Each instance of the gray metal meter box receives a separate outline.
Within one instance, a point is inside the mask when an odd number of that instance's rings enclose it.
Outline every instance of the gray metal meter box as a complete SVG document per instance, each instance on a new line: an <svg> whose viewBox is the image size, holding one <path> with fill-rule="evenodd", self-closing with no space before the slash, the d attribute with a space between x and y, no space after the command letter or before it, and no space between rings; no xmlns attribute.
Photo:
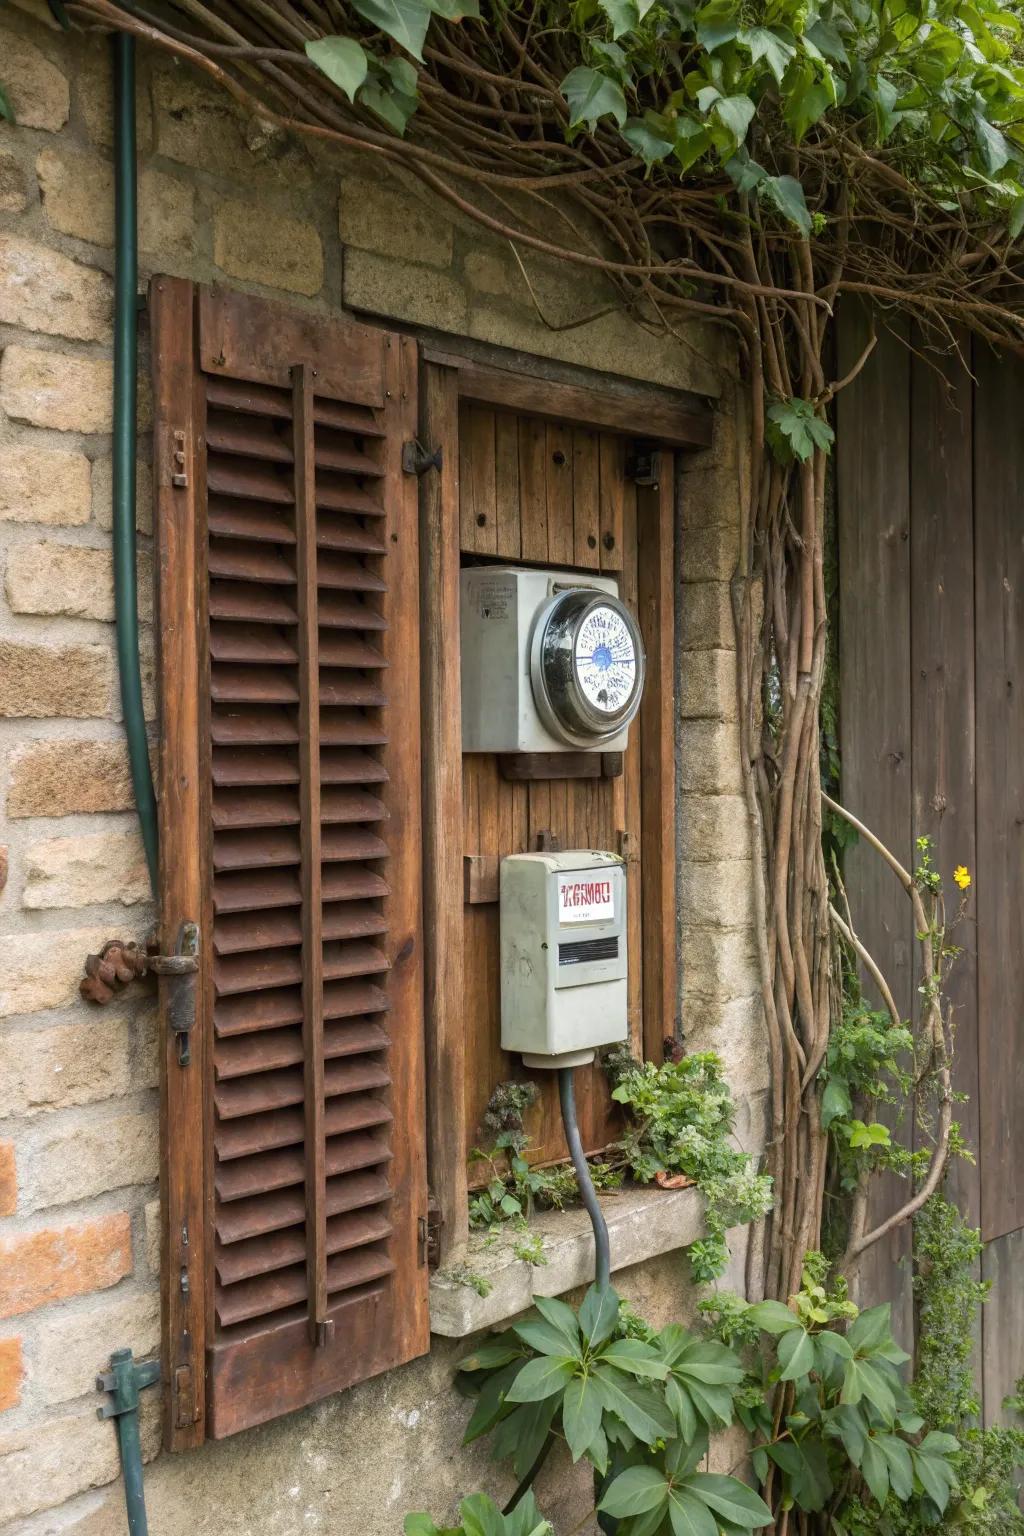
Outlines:
<svg viewBox="0 0 1024 1536"><path fill-rule="evenodd" d="M501 1045L506 1050L521 1053L527 1065L556 1067L582 1064L592 1059L595 1049L627 1038L627 950L625 865L617 855L587 849L554 853L518 854L503 858L500 869Z"/></svg>
<svg viewBox="0 0 1024 1536"><path fill-rule="evenodd" d="M469 753L561 753L580 750L625 751L629 725L639 709L644 679L644 650L637 622L619 597L616 579L564 571L482 566L462 569L460 587L462 710L462 749Z"/></svg>

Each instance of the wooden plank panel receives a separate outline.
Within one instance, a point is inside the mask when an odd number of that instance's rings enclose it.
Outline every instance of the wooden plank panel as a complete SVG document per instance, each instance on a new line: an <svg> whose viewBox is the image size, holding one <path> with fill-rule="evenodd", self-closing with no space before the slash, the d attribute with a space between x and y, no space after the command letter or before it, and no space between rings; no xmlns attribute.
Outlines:
<svg viewBox="0 0 1024 1536"><path fill-rule="evenodd" d="M423 862L425 950L425 1017L428 1103L427 1146L431 1190L441 1207L440 1247L442 1260L466 1238L468 1230L464 1089L466 1028L452 1001L463 996L463 935L460 844L455 832L462 814L461 695L459 656L459 548L458 401L453 371L430 365L424 369L421 409L421 439L442 447L442 471L430 470L420 480L423 749Z"/></svg>
<svg viewBox="0 0 1024 1536"><path fill-rule="evenodd" d="M911 654L913 659L912 756L913 836L930 836L935 842L935 863L946 885L948 917L953 920L958 894L951 877L958 863L975 870L974 603L972 486L972 381L958 359L919 355L913 358L911 373ZM956 1014L954 1087L969 1096L955 1111L971 1147L978 1145L978 1100L977 949L975 924L966 920L950 938L962 949L951 970L946 995ZM947 1191L973 1226L980 1222L980 1191L977 1165L955 1158L947 1176Z"/></svg>
<svg viewBox="0 0 1024 1536"><path fill-rule="evenodd" d="M840 666L844 684L841 731L843 801L907 864L912 864L911 744L909 355L903 343L885 329L860 378L838 396L837 477L840 582ZM853 916L859 934L887 978L902 1016L910 1018L913 995L913 927L907 898L879 857L860 843L848 850L845 869ZM904 1346L912 1346L913 1326L908 1233L904 1227L868 1252L860 1268L860 1292L867 1302L893 1299L894 1330ZM847 372L861 355L870 333L867 312L844 306L838 338L838 375ZM877 1182L870 1219L879 1220L905 1198L905 1183L892 1178Z"/></svg>
<svg viewBox="0 0 1024 1536"><path fill-rule="evenodd" d="M326 1150L324 1126L323 954L320 761L320 685L314 429L313 369L306 363L293 369L293 443L295 474L295 512L299 712L299 771L302 973L305 1194L305 1249L307 1280L307 1308L310 1340L315 1346L327 1343Z"/></svg>
<svg viewBox="0 0 1024 1536"><path fill-rule="evenodd" d="M600 567L600 483L599 438L593 431L578 428L573 431L573 509L574 544L573 564L584 569L597 571Z"/></svg>
<svg viewBox="0 0 1024 1536"><path fill-rule="evenodd" d="M496 445L494 412L488 407L469 405L463 407L460 414L459 449L459 478L461 547L466 552L493 554L497 552L497 522L495 457Z"/></svg>
<svg viewBox="0 0 1024 1536"><path fill-rule="evenodd" d="M548 563L547 478L546 473L546 430L544 422L529 418L521 418L519 424L519 474L522 559L538 563Z"/></svg>
<svg viewBox="0 0 1024 1536"><path fill-rule="evenodd" d="M519 452L519 422L517 417L506 411L496 411L495 416L495 481L497 532L496 537L496 554L504 559L519 560L522 552L520 517Z"/></svg>
<svg viewBox="0 0 1024 1536"><path fill-rule="evenodd" d="M675 759L674 720L674 474L664 473L660 486L636 488L639 617L647 656L647 679L639 719L643 791L642 822L643 1026L645 1059L661 1062L664 1039L677 1035L679 1004L677 992L677 929L675 899Z"/></svg>
<svg viewBox="0 0 1024 1536"><path fill-rule="evenodd" d="M599 479L600 565L602 571L616 572L622 568L623 548L623 514L625 446L621 439L602 433L599 450Z"/></svg>
<svg viewBox="0 0 1024 1536"><path fill-rule="evenodd" d="M991 1284L991 1292L982 1309L981 1320L983 1344L983 1422L987 1425L998 1423L1019 1425L1019 1418L1003 1409L1004 1399L1013 1392L1024 1362L1024 1286L1020 1282L1024 1269L1024 1230L1017 1229L987 1243L982 1256L982 1277Z"/></svg>
<svg viewBox="0 0 1024 1536"><path fill-rule="evenodd" d="M548 557L551 564L558 566L572 565L574 556L573 489L573 435L570 429L555 423L549 423L546 428L545 464L547 485Z"/></svg>
<svg viewBox="0 0 1024 1536"><path fill-rule="evenodd" d="M154 483L158 610L157 634L161 716L158 775L160 940L164 953L173 951L182 922L203 922L200 798L199 656L195 572L200 549L197 543L196 472L198 457L190 408L195 372L192 284L163 276L153 281L150 293L155 406ZM169 1016L173 983L164 977L159 981L162 1184L160 1207L163 1416L165 1448L182 1450L200 1444L205 1436L204 1362L206 1345L205 1288L208 1256L204 1153L206 1145L203 1066L208 1029L206 999L199 994L191 1044L192 1065L182 1067ZM183 453L187 485L174 485L182 467L174 455ZM209 939L201 930L200 946Z"/></svg>
<svg viewBox="0 0 1024 1536"><path fill-rule="evenodd" d="M640 730L638 721L630 730L622 780L616 782L612 826L607 829L616 842L611 845L626 858L628 953L628 1008L630 1040L634 1054L641 1059L643 1055L642 875L642 810ZM635 617L639 618L638 566L636 532L636 487L626 486L624 499L623 540L624 559L620 595ZM620 831L624 834L621 846L617 846Z"/></svg>
<svg viewBox="0 0 1024 1536"><path fill-rule="evenodd" d="M975 552L978 776L977 789L977 863L974 899L978 940L979 1089L981 1130L982 1236L994 1240L1024 1227L1024 1182L1018 1173L1024 1162L1024 946L1021 942L1021 912L1024 908L1024 510L1024 367L980 346L975 349Z"/></svg>

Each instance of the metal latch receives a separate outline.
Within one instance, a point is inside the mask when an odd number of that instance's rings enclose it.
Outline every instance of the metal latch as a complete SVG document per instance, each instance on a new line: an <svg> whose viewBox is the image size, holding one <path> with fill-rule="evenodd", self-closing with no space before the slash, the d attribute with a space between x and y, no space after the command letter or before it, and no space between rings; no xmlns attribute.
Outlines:
<svg viewBox="0 0 1024 1536"><path fill-rule="evenodd" d="M428 1191L428 1204L427 1215L418 1218L419 1265L437 1269L440 1262L440 1230L443 1223L443 1217L439 1203L433 1193Z"/></svg>
<svg viewBox="0 0 1024 1536"><path fill-rule="evenodd" d="M180 1067L188 1066L191 1061L190 1033L195 1023L196 999L196 981L199 968L199 925L192 921L184 921L180 926L174 952L168 955L149 955L147 963L149 969L166 980L169 991L167 1013L168 1025L177 1038L177 1057Z"/></svg>
<svg viewBox="0 0 1024 1536"><path fill-rule="evenodd" d="M420 476L432 467L441 471L443 463L443 451L441 445L432 451L427 449L417 440L404 442L402 452L402 469L405 474Z"/></svg>

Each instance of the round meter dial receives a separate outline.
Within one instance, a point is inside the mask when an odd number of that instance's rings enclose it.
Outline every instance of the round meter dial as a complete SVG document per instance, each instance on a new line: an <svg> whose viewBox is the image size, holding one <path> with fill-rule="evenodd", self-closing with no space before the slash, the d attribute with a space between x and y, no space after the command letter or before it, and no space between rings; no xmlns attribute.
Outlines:
<svg viewBox="0 0 1024 1536"><path fill-rule="evenodd" d="M537 707L549 730L567 744L586 747L600 744L618 734L633 718L638 710L644 681L644 653L638 626L627 608L615 596L580 587L556 594L541 610L535 623L531 660L531 676Z"/></svg>

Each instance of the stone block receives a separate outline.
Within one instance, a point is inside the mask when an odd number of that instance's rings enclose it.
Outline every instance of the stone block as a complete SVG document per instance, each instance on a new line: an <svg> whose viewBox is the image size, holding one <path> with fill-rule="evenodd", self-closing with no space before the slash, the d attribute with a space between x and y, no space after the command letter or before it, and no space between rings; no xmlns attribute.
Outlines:
<svg viewBox="0 0 1024 1536"><path fill-rule="evenodd" d="M680 915L685 923L724 928L749 928L753 920L752 878L749 862L745 860L725 861L713 863L692 863L683 859L679 867Z"/></svg>
<svg viewBox="0 0 1024 1536"><path fill-rule="evenodd" d="M0 211L18 213L27 206L28 198L27 182L24 172L14 156L7 153L0 153Z"/></svg>
<svg viewBox="0 0 1024 1536"><path fill-rule="evenodd" d="M88 521L91 501L90 463L83 453L41 446L31 441L18 440L5 445L0 456L0 520L21 523L36 523L57 526L78 526Z"/></svg>
<svg viewBox="0 0 1024 1536"><path fill-rule="evenodd" d="M92 466L92 513L94 521L105 530L111 530L113 521L112 490L112 461L109 456L95 459ZM148 535L153 531L153 470L150 464L139 460L136 466L136 524L138 531Z"/></svg>
<svg viewBox="0 0 1024 1536"><path fill-rule="evenodd" d="M17 1176L15 1147L12 1140L0 1141L0 1217L13 1216L17 1205Z"/></svg>
<svg viewBox="0 0 1024 1536"><path fill-rule="evenodd" d="M529 296L524 279L518 268L491 251L473 250L466 255L464 266L464 272L467 284L474 292L491 297L508 298L517 298L528 302Z"/></svg>
<svg viewBox="0 0 1024 1536"><path fill-rule="evenodd" d="M682 579L685 584L696 582L729 582L735 571L739 553L738 530L728 527L700 527L692 530L681 542L681 559ZM685 603L685 591L681 599Z"/></svg>
<svg viewBox="0 0 1024 1536"><path fill-rule="evenodd" d="M116 1212L92 1219L35 1231L19 1232L0 1238L0 1318L20 1315L52 1302L109 1288L132 1271L130 1221L126 1212Z"/></svg>
<svg viewBox="0 0 1024 1536"><path fill-rule="evenodd" d="M151 900L151 889L141 837L136 829L129 832L110 832L49 839L31 845L26 852L24 862L26 876L21 905L29 909L75 908L99 903L116 902L128 905Z"/></svg>
<svg viewBox="0 0 1024 1536"><path fill-rule="evenodd" d="M372 180L358 176L346 177L342 182L339 206L339 233L345 246L389 256L406 256L415 262L444 268L451 264L453 247L453 226L436 199L428 200L411 185L393 175L379 173Z"/></svg>
<svg viewBox="0 0 1024 1536"><path fill-rule="evenodd" d="M0 26L0 55L3 61L3 82L18 126L56 132L68 121L70 100L68 81L62 71L32 42Z"/></svg>
<svg viewBox="0 0 1024 1536"><path fill-rule="evenodd" d="M750 855L750 827L746 799L738 795L688 796L682 799L680 807L680 848L682 859L693 862L712 862L735 859L747 859Z"/></svg>
<svg viewBox="0 0 1024 1536"><path fill-rule="evenodd" d="M98 951L110 935L108 924L38 933L9 934L0 937L0 1017L61 1007L79 999L78 983L81 978L86 954ZM135 936L126 932L126 938Z"/></svg>
<svg viewBox="0 0 1024 1536"><path fill-rule="evenodd" d="M13 750L10 761L7 813L10 818L66 816L72 814L132 810L134 802L126 745L123 739L96 741L69 738L26 742Z"/></svg>
<svg viewBox="0 0 1024 1536"><path fill-rule="evenodd" d="M157 1198L146 1203L144 1210L145 1240L145 1252L147 1265L151 1275L158 1276L160 1272L161 1238L160 1200Z"/></svg>
<svg viewBox="0 0 1024 1536"><path fill-rule="evenodd" d="M112 284L107 274L73 260L37 242L8 235L0 235L0 322L37 332L80 340L104 340L110 336L113 304Z"/></svg>
<svg viewBox="0 0 1024 1536"><path fill-rule="evenodd" d="M267 208L232 199L226 199L218 203L214 216L214 261L225 273L243 280L311 296L317 294L323 285L324 273L322 243L314 225Z"/></svg>
<svg viewBox="0 0 1024 1536"><path fill-rule="evenodd" d="M680 644L684 651L715 649L731 650L735 648L735 633L729 584L724 582L687 583L680 595L678 617Z"/></svg>
<svg viewBox="0 0 1024 1536"><path fill-rule="evenodd" d="M108 1010L95 1010L74 1023L21 1029L9 1028L0 1033L0 1118L30 1116L42 1111L100 1101L127 1093L131 1085L131 1059L132 1027L129 1015L118 1013L108 1017Z"/></svg>
<svg viewBox="0 0 1024 1536"><path fill-rule="evenodd" d="M113 655L109 647L92 643L48 646L2 638L0 642L0 718L46 718L56 716L83 718L103 716L109 712L113 674Z"/></svg>
<svg viewBox="0 0 1024 1536"><path fill-rule="evenodd" d="M47 148L37 157L36 168L45 215L51 227L64 234L103 246L112 246L114 237L114 187L112 166L104 159L72 150ZM138 187L139 239L140 251L165 257L193 255L195 247L195 190L169 174L146 167L140 171Z"/></svg>
<svg viewBox="0 0 1024 1536"><path fill-rule="evenodd" d="M681 731L680 758L678 788L681 795L741 795L743 791L739 729L735 723L714 721L695 720L686 722Z"/></svg>
<svg viewBox="0 0 1024 1536"><path fill-rule="evenodd" d="M156 119L155 130L158 153L170 159L222 176L247 178L251 171L251 159L244 135L244 117L228 93L211 86L181 64L155 70L152 87Z"/></svg>
<svg viewBox="0 0 1024 1536"><path fill-rule="evenodd" d="M684 995L694 994L719 1001L726 1001L750 995L759 985L759 969L755 936L752 929L734 929L712 928L699 923L683 923L680 929L681 962Z"/></svg>
<svg viewBox="0 0 1024 1536"><path fill-rule="evenodd" d="M82 1414L24 1427L0 1437L0 1522L10 1521L62 1503L74 1494L113 1481L120 1472L116 1433L110 1421L99 1422L90 1409Z"/></svg>
<svg viewBox="0 0 1024 1536"><path fill-rule="evenodd" d="M102 1119L82 1124L64 1120L32 1136L22 1160L20 1207L29 1212L82 1200L101 1193L155 1181L158 1169L158 1126L156 1114L104 1115Z"/></svg>
<svg viewBox="0 0 1024 1536"><path fill-rule="evenodd" d="M130 1347L138 1359L158 1350L160 1338L159 1293L154 1289L125 1294L122 1289L107 1295L85 1311L78 1310L54 1316L40 1333L31 1354L30 1375L34 1392L49 1406L94 1392L96 1373L107 1368L111 1348Z"/></svg>
<svg viewBox="0 0 1024 1536"><path fill-rule="evenodd" d="M346 306L394 319L399 319L449 332L465 330L467 307L465 291L457 280L445 273L367 251L349 250L345 255L343 274L343 298Z"/></svg>
<svg viewBox="0 0 1024 1536"><path fill-rule="evenodd" d="M113 54L107 36L87 34L76 38L74 90L77 113L83 120L87 134L92 143L103 149L112 149L114 142ZM140 157L148 157L152 152L154 143L153 120L148 81L144 70L140 68L137 75L136 98L136 135Z"/></svg>
<svg viewBox="0 0 1024 1536"><path fill-rule="evenodd" d="M725 1001L693 995L684 997L682 1016L683 1035L687 1051L715 1050L725 1062L726 1075L735 1095L744 1096L764 1090L770 1083L770 1063L760 993L749 997Z"/></svg>
<svg viewBox="0 0 1024 1536"><path fill-rule="evenodd" d="M112 430L112 364L109 360L78 357L13 345L5 350L0 368L0 404L13 419L59 430L89 433L108 432Z"/></svg>
<svg viewBox="0 0 1024 1536"><path fill-rule="evenodd" d="M8 558L5 587L8 604L14 613L57 615L112 621L114 617L113 562L109 548L97 549L77 545L44 542L13 547ZM143 623L151 620L153 603L153 571L148 553L140 551L138 557L138 610Z"/></svg>
<svg viewBox="0 0 1024 1536"><path fill-rule="evenodd" d="M16 1336L0 1338L0 1413L17 1406L20 1401L24 1372L22 1338Z"/></svg>
<svg viewBox="0 0 1024 1536"><path fill-rule="evenodd" d="M680 670L679 695L679 712L682 719L707 719L733 721L738 720L737 677L736 652L727 650L704 650L685 653Z"/></svg>

